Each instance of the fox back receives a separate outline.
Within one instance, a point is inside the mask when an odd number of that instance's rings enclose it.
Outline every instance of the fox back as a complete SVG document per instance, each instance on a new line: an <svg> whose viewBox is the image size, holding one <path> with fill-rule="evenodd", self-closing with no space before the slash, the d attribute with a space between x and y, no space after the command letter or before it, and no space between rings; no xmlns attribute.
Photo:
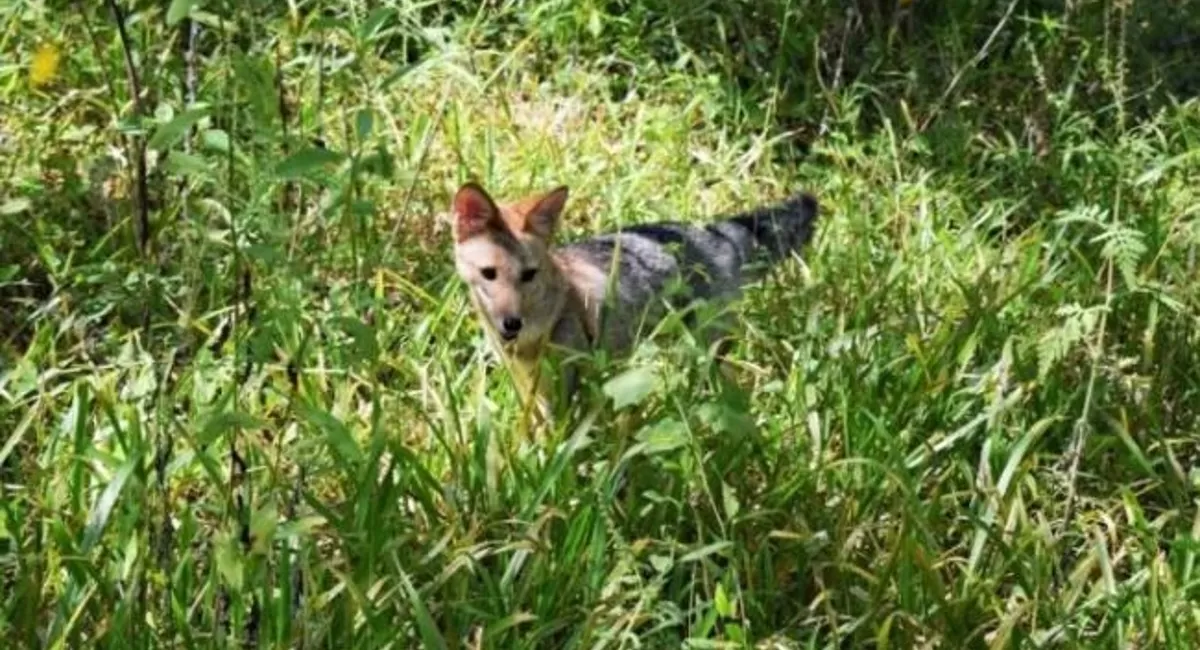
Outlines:
<svg viewBox="0 0 1200 650"><path fill-rule="evenodd" d="M799 194L775 205L700 224L669 221L636 225L565 245L554 254L587 304L599 305L597 338L605 347L618 352L627 349L640 332L655 325L668 310L686 310L698 301L713 303L727 302L739 297L744 286L760 278L773 265L810 242L819 204L810 194Z"/></svg>

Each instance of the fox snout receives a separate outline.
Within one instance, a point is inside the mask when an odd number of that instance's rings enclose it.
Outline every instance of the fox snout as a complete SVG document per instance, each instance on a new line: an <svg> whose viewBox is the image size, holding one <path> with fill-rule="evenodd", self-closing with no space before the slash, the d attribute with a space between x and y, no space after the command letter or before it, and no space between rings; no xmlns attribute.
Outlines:
<svg viewBox="0 0 1200 650"><path fill-rule="evenodd" d="M515 341L522 333L528 334L531 327L527 311L528 296L523 295L522 290L499 280L486 283L473 283L472 290L476 295L484 316L490 321L496 332L505 342Z"/></svg>
<svg viewBox="0 0 1200 650"><path fill-rule="evenodd" d="M522 319L518 316L503 316L498 324L498 330L501 336L504 340L509 341L516 339L520 332L523 324Z"/></svg>
<svg viewBox="0 0 1200 650"><path fill-rule="evenodd" d="M525 301L519 292L510 287L473 285L471 289L481 313L504 342L513 342L523 333L529 333L532 327L527 318L522 318L523 312L522 305Z"/></svg>

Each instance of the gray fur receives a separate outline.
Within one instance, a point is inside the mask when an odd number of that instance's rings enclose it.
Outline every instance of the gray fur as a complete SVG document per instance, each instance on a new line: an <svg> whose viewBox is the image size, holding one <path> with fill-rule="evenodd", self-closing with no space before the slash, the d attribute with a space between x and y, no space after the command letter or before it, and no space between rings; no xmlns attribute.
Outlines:
<svg viewBox="0 0 1200 650"><path fill-rule="evenodd" d="M669 222L642 224L561 246L559 256L600 268L607 276L616 270L607 287L595 287L589 293L603 305L598 343L615 351L625 349L641 331L653 326L668 308L684 309L696 300L721 301L737 298L745 285L761 278L766 269L810 242L818 212L818 201L808 194L800 194L774 205L720 219L705 225ZM576 341L558 340L571 347Z"/></svg>

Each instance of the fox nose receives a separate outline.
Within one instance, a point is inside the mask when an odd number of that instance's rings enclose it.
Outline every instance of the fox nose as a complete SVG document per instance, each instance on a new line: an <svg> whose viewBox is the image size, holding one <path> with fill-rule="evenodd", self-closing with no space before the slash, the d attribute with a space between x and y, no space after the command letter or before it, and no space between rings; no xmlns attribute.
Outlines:
<svg viewBox="0 0 1200 650"><path fill-rule="evenodd" d="M506 335L511 337L516 335L522 329L522 320L518 317L509 316L504 318L502 322L503 333Z"/></svg>

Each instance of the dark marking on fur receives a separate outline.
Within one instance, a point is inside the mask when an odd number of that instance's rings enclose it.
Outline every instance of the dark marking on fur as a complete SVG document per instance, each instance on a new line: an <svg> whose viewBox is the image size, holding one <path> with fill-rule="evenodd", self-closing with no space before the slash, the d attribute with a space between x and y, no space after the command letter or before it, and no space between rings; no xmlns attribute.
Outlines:
<svg viewBox="0 0 1200 650"><path fill-rule="evenodd" d="M807 194L799 194L792 197L778 205L741 214L724 220L746 229L752 236L758 250L765 249L771 259L779 259L808 243L812 235L812 223L816 218L819 207L815 198Z"/></svg>

